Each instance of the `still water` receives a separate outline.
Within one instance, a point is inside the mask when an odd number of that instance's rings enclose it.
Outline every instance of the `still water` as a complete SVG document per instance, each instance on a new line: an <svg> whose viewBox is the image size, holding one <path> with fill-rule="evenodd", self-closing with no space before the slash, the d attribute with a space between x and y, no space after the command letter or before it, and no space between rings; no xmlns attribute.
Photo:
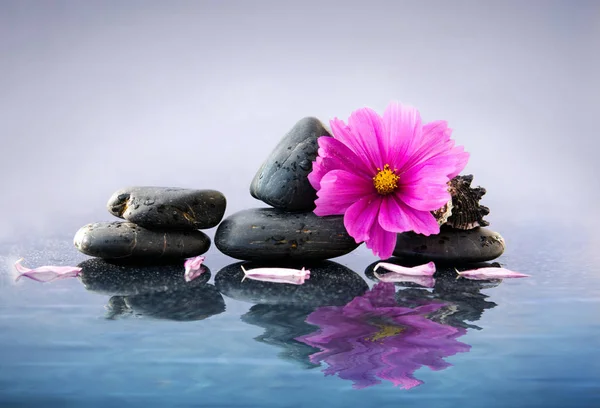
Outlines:
<svg viewBox="0 0 600 408"><path fill-rule="evenodd" d="M211 248L205 262L212 274L186 285L173 269L156 270L143 279L126 272L119 277L96 275L41 284L30 280L13 283L9 266L20 256L26 257L25 265L60 264L73 265L88 259L72 248L69 234L2 247L2 285L0 291L0 407L162 406L189 407L299 407L319 405L333 407L362 406L493 407L595 407L600 401L600 290L597 263L582 228L533 225L526 228L508 225L503 231L509 249L498 261L511 269L532 274L530 278L489 282L458 280L449 272L439 276L433 289L376 284L364 271L376 260L362 247L313 273L311 286L287 288L253 281L240 282L236 261Z"/></svg>

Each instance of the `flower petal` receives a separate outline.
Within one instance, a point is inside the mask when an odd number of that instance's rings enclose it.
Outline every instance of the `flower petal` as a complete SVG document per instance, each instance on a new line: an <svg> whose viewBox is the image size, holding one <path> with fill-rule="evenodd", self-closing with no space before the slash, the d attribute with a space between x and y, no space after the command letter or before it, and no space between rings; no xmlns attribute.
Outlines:
<svg viewBox="0 0 600 408"><path fill-rule="evenodd" d="M329 172L320 180L320 189L317 193L318 198L315 202L316 206L314 213L319 216L336 215L344 214L348 208L365 196L376 194L372 181L353 173L343 170L334 170Z"/></svg>
<svg viewBox="0 0 600 408"><path fill-rule="evenodd" d="M434 262L429 262L425 264L419 265L412 267L405 267L401 265L390 263L383 262L379 262L373 269L373 271L377 271L380 267L387 270L392 272L386 275L395 274L417 276L432 276L436 271L436 267Z"/></svg>
<svg viewBox="0 0 600 408"><path fill-rule="evenodd" d="M450 138L452 130L447 125L447 121L434 121L423 126L423 134L419 144L411 155L410 159L405 162L402 168L405 171L413 167L421 165L428 165L435 166L438 170L440 174L442 173L450 178L454 177L462 171L466 165L469 157L462 146L455 147L455 142Z"/></svg>
<svg viewBox="0 0 600 408"><path fill-rule="evenodd" d="M365 241L366 246L373 251L374 254L382 259L387 259L391 257L395 248L397 238L396 233L387 231L381 227L378 222L374 222L369 235L369 239Z"/></svg>
<svg viewBox="0 0 600 408"><path fill-rule="evenodd" d="M357 141L361 148L366 154L370 162L377 168L383 168L385 164L383 155L385 147L387 143L382 118L373 110L369 108L363 108L355 111L349 116L348 124L353 134L357 137Z"/></svg>
<svg viewBox="0 0 600 408"><path fill-rule="evenodd" d="M184 270L185 268L184 277L185 281L189 282L200 276L200 275L206 271L206 269L202 268L202 264L205 259L205 256L195 256L197 257L188 258L184 263Z"/></svg>
<svg viewBox="0 0 600 408"><path fill-rule="evenodd" d="M387 106L383 116L384 136L384 146L383 153L385 162L394 168L400 169L404 163L419 145L422 136L420 112L413 107L400 104L401 103L393 102Z"/></svg>
<svg viewBox="0 0 600 408"><path fill-rule="evenodd" d="M497 267L484 267L479 269L468 270L461 272L457 272L459 276L469 279L481 280L492 279L517 278L529 277L530 275L525 274L508 270L508 269Z"/></svg>
<svg viewBox="0 0 600 408"><path fill-rule="evenodd" d="M378 220L379 224L384 230L395 233L399 233L409 231L412 229L413 223L409 218L407 213L403 212L393 195L389 195L383 199L380 209Z"/></svg>
<svg viewBox="0 0 600 408"><path fill-rule="evenodd" d="M390 199L385 200L385 208L380 210L379 223L384 230L397 233L411 231L425 235L435 234L439 233L439 226L434 216L428 211L420 211L413 208L403 202L396 196L389 196Z"/></svg>
<svg viewBox="0 0 600 408"><path fill-rule="evenodd" d="M333 170L345 170L351 173L356 173L368 178L372 177L362 162L355 153L340 141L331 137L319 137L318 142L319 146L318 155L315 162L313 162L313 167L312 171L308 176L309 181L315 190L320 190L320 182L324 175Z"/></svg>
<svg viewBox="0 0 600 408"><path fill-rule="evenodd" d="M244 276L242 282L247 278L260 281L276 283L288 283L298 285L302 285L306 279L310 279L310 271L303 267L301 270L289 268L279 268L275 267L271 268L267 267L255 268L247 271L242 264L241 268L244 273Z"/></svg>
<svg viewBox="0 0 600 408"><path fill-rule="evenodd" d="M376 222L382 200L376 193L374 193L361 198L349 207L344 214L344 224L350 236L354 238L357 243L368 241L371 228Z"/></svg>
<svg viewBox="0 0 600 408"><path fill-rule="evenodd" d="M424 180L419 183L413 183L402 186L398 195L404 203L419 211L433 211L438 209L445 205L451 198L447 184L448 178L444 176L434 179Z"/></svg>
<svg viewBox="0 0 600 408"><path fill-rule="evenodd" d="M49 282L54 280L75 277L79 276L82 270L82 267L64 266L43 266L33 269L27 268L21 265L23 257L15 262L15 268L19 274L15 279L15 281L19 281L23 276L39 282Z"/></svg>
<svg viewBox="0 0 600 408"><path fill-rule="evenodd" d="M339 119L336 118L330 121L331 130L334 138L340 141L356 154L363 166L368 169L370 173L375 174L377 166L372 162L363 145L362 142L356 132Z"/></svg>
<svg viewBox="0 0 600 408"><path fill-rule="evenodd" d="M380 282L403 283L411 283L419 285L423 287L429 288L433 288L435 285L435 279L430 276L426 276L404 275L397 273L388 273L381 275L374 271L374 275Z"/></svg>

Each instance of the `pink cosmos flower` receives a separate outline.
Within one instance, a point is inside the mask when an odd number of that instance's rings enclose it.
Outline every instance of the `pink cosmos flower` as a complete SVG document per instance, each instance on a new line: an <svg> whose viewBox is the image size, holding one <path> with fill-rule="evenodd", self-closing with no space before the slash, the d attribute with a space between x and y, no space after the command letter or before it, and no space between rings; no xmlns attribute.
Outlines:
<svg viewBox="0 0 600 408"><path fill-rule="evenodd" d="M464 169L470 155L461 147L455 147L446 121L437 121L422 125L419 112L415 108L391 102L386 109L382 117L370 108L362 108L352 113L347 124L336 118L330 122L333 137L320 137L318 155L308 179L317 192L315 215L323 216L344 214L344 226L357 243L365 241L368 248L382 259L390 258L395 246L397 233L412 231L425 235L439 234L439 225L431 212L440 208L450 200L447 183Z"/></svg>
<svg viewBox="0 0 600 408"><path fill-rule="evenodd" d="M296 340L322 350L309 356L312 363L326 362L329 366L323 371L327 375L337 374L340 378L353 381L353 388L363 388L378 384L383 380L391 381L394 385L407 389L420 385L422 381L414 377L413 373L425 365L433 370L443 370L451 365L443 358L470 351L470 346L455 339L466 334L465 328L456 328L431 321L427 316L445 306L444 303L427 302L413 309L397 305L394 284L381 282L363 295L355 298L345 306L320 307L307 317L306 321L319 327L316 332L296 338Z"/></svg>

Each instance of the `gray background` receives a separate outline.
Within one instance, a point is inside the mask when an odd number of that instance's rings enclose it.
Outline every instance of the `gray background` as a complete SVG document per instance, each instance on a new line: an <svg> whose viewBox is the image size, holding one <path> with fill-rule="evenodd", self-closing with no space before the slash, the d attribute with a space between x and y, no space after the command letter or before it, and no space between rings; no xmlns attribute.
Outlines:
<svg viewBox="0 0 600 408"><path fill-rule="evenodd" d="M335 115L345 120L352 110L367 105L381 112L391 99L418 106L425 120L448 119L457 141L473 154L467 169L488 192L484 202L493 209L490 219L527 226L546 222L598 223L595 207L598 195L598 83L600 39L600 2L588 1L389 1L270 1L0 1L0 240L71 233L87 222L112 219L103 207L112 191L127 185L165 185L220 189L229 199L228 213L263 204L250 197L247 188L257 168L282 135L301 117L313 114L326 122Z"/></svg>

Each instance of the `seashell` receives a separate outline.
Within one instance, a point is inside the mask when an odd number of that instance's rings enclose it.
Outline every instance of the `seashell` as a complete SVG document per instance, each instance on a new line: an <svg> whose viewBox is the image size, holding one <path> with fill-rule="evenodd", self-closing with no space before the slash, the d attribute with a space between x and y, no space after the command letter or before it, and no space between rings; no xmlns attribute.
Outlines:
<svg viewBox="0 0 600 408"><path fill-rule="evenodd" d="M432 212L433 216L435 217L437 222L440 226L446 223L447 223L448 219L452 214L453 205L452 200L451 198L444 206L437 210L433 211Z"/></svg>
<svg viewBox="0 0 600 408"><path fill-rule="evenodd" d="M478 203L486 192L485 188L480 187L472 188L471 183L473 180L473 175L466 175L462 176L458 175L449 181L449 191L452 197L452 214L448 217L445 225L458 229L465 230L488 226L489 223L482 218L490 213L489 208Z"/></svg>

